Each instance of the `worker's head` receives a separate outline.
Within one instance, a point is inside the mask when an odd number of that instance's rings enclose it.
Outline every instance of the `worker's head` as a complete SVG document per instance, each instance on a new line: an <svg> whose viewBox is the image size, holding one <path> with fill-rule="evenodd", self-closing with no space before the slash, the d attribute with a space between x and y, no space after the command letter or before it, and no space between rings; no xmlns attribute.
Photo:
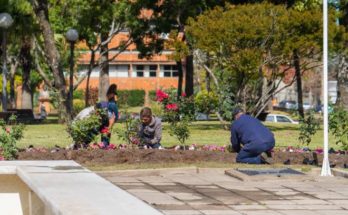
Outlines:
<svg viewBox="0 0 348 215"><path fill-rule="evenodd" d="M235 120L239 119L242 114L244 113L242 109L239 107L235 107L232 112L232 116L233 120Z"/></svg>
<svg viewBox="0 0 348 215"><path fill-rule="evenodd" d="M141 122L145 125L149 125L151 123L152 119L152 112L150 108L149 107L145 107L141 109L140 114L140 118Z"/></svg>
<svg viewBox="0 0 348 215"><path fill-rule="evenodd" d="M117 94L117 85L115 84L111 84L108 89L107 92L107 94L106 95L108 100L111 99L113 99Z"/></svg>

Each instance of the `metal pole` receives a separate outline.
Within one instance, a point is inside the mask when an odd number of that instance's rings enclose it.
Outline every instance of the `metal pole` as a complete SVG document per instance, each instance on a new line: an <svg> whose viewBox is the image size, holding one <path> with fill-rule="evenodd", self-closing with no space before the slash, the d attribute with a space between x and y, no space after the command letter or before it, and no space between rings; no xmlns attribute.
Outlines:
<svg viewBox="0 0 348 215"><path fill-rule="evenodd" d="M69 90L69 96L70 100L69 102L70 114L74 113L73 112L73 76L74 60L74 42L70 42L70 80L69 85L70 83Z"/></svg>
<svg viewBox="0 0 348 215"><path fill-rule="evenodd" d="M7 95L6 88L7 82L6 78L7 72L7 65L6 67L7 62L6 57L7 59L6 52L6 29L4 29L3 32L2 48L3 52L3 65L2 76L3 80L2 95L2 111L5 112L7 111Z"/></svg>
<svg viewBox="0 0 348 215"><path fill-rule="evenodd" d="M322 164L321 176L332 176L330 168L328 153L328 146L329 142L328 135L328 0L323 0L323 83L324 89L323 95L324 105L323 109L324 117L324 156Z"/></svg>

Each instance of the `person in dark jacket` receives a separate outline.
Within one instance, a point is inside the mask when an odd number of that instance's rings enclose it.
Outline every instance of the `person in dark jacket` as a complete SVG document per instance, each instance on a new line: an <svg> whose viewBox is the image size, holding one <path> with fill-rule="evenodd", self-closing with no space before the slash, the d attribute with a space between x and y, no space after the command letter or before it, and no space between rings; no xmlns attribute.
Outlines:
<svg viewBox="0 0 348 215"><path fill-rule="evenodd" d="M238 154L236 160L237 162L242 163L254 164L271 163L271 155L269 152L275 145L275 141L273 133L266 127L257 119L244 113L241 108L235 108L232 114L234 121L231 127L231 141L232 147ZM261 156L264 151L267 156Z"/></svg>

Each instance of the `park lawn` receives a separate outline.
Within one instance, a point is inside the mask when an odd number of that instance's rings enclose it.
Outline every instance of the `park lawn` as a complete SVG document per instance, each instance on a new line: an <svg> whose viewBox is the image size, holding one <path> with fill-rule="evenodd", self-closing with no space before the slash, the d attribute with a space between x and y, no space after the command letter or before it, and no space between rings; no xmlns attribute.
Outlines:
<svg viewBox="0 0 348 215"><path fill-rule="evenodd" d="M72 142L72 140L67 133L65 125L55 124L40 124L38 125L27 125L24 134L24 138L18 142L18 147L23 148L27 147L30 145L37 147L53 147L56 145L63 147L69 146ZM188 145L194 144L201 145L210 144L221 145L228 145L230 142L230 133L228 130L224 130L218 121L202 121L198 122L195 122L190 125L191 136L187 141ZM298 141L298 125L273 123L266 123L266 126L270 128L274 132L276 140L276 147L301 146ZM180 144L175 138L169 135L169 129L168 124L164 123L162 145L167 147ZM323 132L322 129L315 134L309 147L313 149L318 147L322 147ZM114 132L111 139L111 143L119 144L124 142L117 138L117 134ZM114 129L120 129L123 124L117 123ZM331 147L340 148L331 141Z"/></svg>

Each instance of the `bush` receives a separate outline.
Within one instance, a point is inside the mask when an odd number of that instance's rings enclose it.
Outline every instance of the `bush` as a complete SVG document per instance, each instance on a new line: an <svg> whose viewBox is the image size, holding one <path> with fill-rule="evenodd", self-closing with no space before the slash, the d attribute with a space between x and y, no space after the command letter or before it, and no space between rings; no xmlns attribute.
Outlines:
<svg viewBox="0 0 348 215"><path fill-rule="evenodd" d="M77 90L76 89L73 93L73 99L77 99L84 100L84 95L85 97L84 90L80 89Z"/></svg>
<svg viewBox="0 0 348 215"><path fill-rule="evenodd" d="M145 91L143 90L118 90L118 101L117 101L119 106L126 106L124 105L131 107L142 106L144 105L145 97Z"/></svg>
<svg viewBox="0 0 348 215"><path fill-rule="evenodd" d="M153 90L149 91L149 99L152 101L156 101L156 90Z"/></svg>
<svg viewBox="0 0 348 215"><path fill-rule="evenodd" d="M335 136L336 142L337 145L341 145L344 150L348 150L348 112L342 108L340 107L335 107L329 114L329 129L331 133Z"/></svg>
<svg viewBox="0 0 348 215"><path fill-rule="evenodd" d="M76 115L82 110L85 108L85 104L84 100L80 99L74 99L73 102L73 114Z"/></svg>
<svg viewBox="0 0 348 215"><path fill-rule="evenodd" d="M208 114L217 108L219 103L218 96L213 92L209 92L205 90L201 90L203 91L198 92L194 99L195 103L195 108L197 112Z"/></svg>
<svg viewBox="0 0 348 215"><path fill-rule="evenodd" d="M25 126L22 124L17 124L16 121L16 116L12 115L9 120L7 125L6 122L2 119L0 119L0 160L4 159L4 158L8 160L15 159L16 157L17 149L16 145L17 141L21 139L23 137L23 133Z"/></svg>
<svg viewBox="0 0 348 215"><path fill-rule="evenodd" d="M75 144L88 144L93 141L94 141L96 137L99 133L99 131L101 124L101 119L100 115L94 114L91 115L91 116L71 123L68 128L68 132L72 138Z"/></svg>
<svg viewBox="0 0 348 215"><path fill-rule="evenodd" d="M308 116L303 119L300 119L300 128L299 141L303 144L309 145L312 139L312 136L316 133L320 126L319 121L320 120L315 119L314 115L313 111L309 112Z"/></svg>

